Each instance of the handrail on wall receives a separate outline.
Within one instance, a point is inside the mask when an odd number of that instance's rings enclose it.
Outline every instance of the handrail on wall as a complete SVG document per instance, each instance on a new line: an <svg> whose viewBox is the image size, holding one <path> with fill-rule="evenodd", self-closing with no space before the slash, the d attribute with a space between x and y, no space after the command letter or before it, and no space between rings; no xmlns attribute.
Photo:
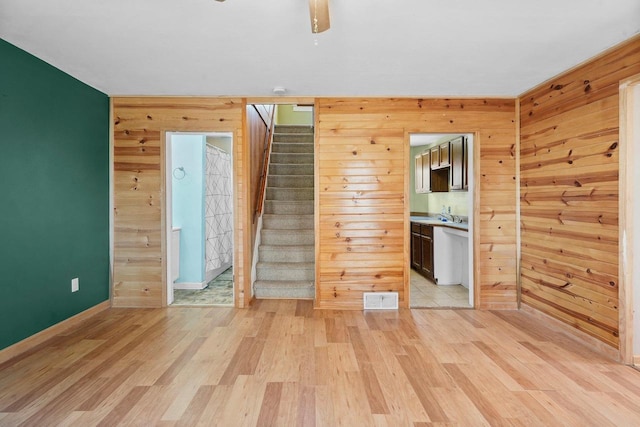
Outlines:
<svg viewBox="0 0 640 427"><path fill-rule="evenodd" d="M253 223L255 223L256 219L262 214L264 203L266 187L266 180L273 138L274 120L276 106L272 104L271 115L268 125L266 122L267 130L265 137L263 152L263 159L260 179L259 190L256 195L256 209L253 216Z"/></svg>

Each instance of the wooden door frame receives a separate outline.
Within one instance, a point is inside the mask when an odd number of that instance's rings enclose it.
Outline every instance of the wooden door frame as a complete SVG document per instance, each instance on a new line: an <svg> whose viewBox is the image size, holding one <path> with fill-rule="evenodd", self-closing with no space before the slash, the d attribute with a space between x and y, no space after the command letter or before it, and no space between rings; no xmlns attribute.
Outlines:
<svg viewBox="0 0 640 427"><path fill-rule="evenodd" d="M474 252L470 258L473 262L469 272L473 282L469 287L473 294L473 309L478 309L480 302L479 275L478 271L480 248L479 224L480 212L480 196L479 192L480 186L480 131L452 131L440 132L436 130L420 128L412 128L404 130L404 167L406 172L404 192L405 207L404 211L405 221L405 235L410 237L404 239L404 290L406 308L411 308L410 289L411 249L410 195L411 191L410 182L411 164L414 160L411 156L410 135L424 133L461 134L472 136L472 152L470 157L472 166L471 175L473 180L472 190L468 192L472 198L472 207L470 211L469 234L472 241L471 246Z"/></svg>
<svg viewBox="0 0 640 427"><path fill-rule="evenodd" d="M162 280L163 284L161 289L162 307L168 307L168 292L169 280L168 271L170 263L168 247L168 241L171 237L168 221L171 217L169 210L172 201L168 200L172 197L172 185L170 190L168 184L170 177L167 168L167 162L172 157L168 149L172 134L194 135L229 134L232 139L231 161L232 165L233 217L233 238L232 263L234 281L233 286L233 307L242 307L238 299L244 289L244 283L239 283L237 271L239 267L236 254L238 243L239 212L236 210L238 197L245 197L237 194L236 177L237 170L235 153L237 144L239 143L236 132L232 131L188 130L176 130L162 129L161 134L161 159L160 163L161 177L161 191L162 197L161 222Z"/></svg>
<svg viewBox="0 0 640 427"><path fill-rule="evenodd" d="M640 364L640 355L633 354L634 339L640 339L638 336L634 337L634 290L638 291L638 284L633 282L634 266L634 245L638 244L633 237L634 230L633 221L636 215L640 215L640 212L634 212L634 203L628 203L627 200L633 200L634 192L638 191L637 182L634 190L633 172L640 150L634 147L634 137L640 137L640 130L634 124L634 109L639 109L640 105L634 105L634 89L640 86L640 74L620 82L619 141L620 145L619 158L619 276L618 280L619 292L619 352L621 361L626 364ZM639 258L636 249L635 259Z"/></svg>

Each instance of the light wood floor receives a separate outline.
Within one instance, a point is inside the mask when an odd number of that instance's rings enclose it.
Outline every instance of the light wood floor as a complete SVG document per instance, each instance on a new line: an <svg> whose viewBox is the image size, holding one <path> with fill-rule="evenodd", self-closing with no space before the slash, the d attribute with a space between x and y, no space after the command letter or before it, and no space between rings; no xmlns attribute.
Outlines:
<svg viewBox="0 0 640 427"><path fill-rule="evenodd" d="M605 359L578 342L525 313L460 310L401 310L397 312L314 311L309 301L261 301L247 311L224 307L148 309L112 309L90 320L79 329L57 337L28 354L0 366L0 426L32 425L37 426L149 425L166 426L212 425L229 426L277 425L286 426L484 426L631 426L640 424L640 372Z"/></svg>

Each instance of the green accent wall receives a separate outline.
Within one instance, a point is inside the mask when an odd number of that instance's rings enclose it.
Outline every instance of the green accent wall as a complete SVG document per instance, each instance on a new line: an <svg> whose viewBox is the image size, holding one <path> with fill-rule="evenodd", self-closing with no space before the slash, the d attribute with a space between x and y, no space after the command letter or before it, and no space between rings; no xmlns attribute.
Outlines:
<svg viewBox="0 0 640 427"><path fill-rule="evenodd" d="M109 97L35 57L0 39L0 336L0 350L109 299ZM71 279L79 277L79 292L71 293Z"/></svg>
<svg viewBox="0 0 640 427"><path fill-rule="evenodd" d="M285 125L307 125L314 126L314 117L312 111L294 111L295 105L282 104L277 106L276 124Z"/></svg>

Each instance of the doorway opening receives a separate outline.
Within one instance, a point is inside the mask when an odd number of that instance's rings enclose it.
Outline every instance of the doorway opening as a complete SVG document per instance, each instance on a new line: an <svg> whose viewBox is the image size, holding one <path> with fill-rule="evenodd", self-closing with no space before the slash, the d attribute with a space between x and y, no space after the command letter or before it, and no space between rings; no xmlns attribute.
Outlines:
<svg viewBox="0 0 640 427"><path fill-rule="evenodd" d="M314 211L315 207L314 172L314 105L277 104L273 118L272 135L270 149L268 144L260 163L264 164L262 186L265 190L257 195L262 198L256 205L263 207L257 211L256 220L254 261L252 275L252 295L257 299L304 299L313 300L315 296L315 232ZM256 120L258 129L272 127L268 120L261 123Z"/></svg>
<svg viewBox="0 0 640 427"><path fill-rule="evenodd" d="M409 191L410 213L410 270L409 287L411 308L428 308L445 307L470 308L474 307L473 246L474 185L473 178L473 134L410 133L409 137L410 145L410 187Z"/></svg>
<svg viewBox="0 0 640 427"><path fill-rule="evenodd" d="M640 170L637 166L640 155L640 148L637 142L640 131L640 75L636 75L620 85L620 182L619 186L620 250L619 272L620 342L620 352L622 361L639 369L640 363L640 249L640 200L637 196L640 183Z"/></svg>
<svg viewBox="0 0 640 427"><path fill-rule="evenodd" d="M234 298L233 256L234 252L233 169L233 134L221 132L167 132L166 137L166 212L167 281L167 305L212 305L233 306Z"/></svg>

